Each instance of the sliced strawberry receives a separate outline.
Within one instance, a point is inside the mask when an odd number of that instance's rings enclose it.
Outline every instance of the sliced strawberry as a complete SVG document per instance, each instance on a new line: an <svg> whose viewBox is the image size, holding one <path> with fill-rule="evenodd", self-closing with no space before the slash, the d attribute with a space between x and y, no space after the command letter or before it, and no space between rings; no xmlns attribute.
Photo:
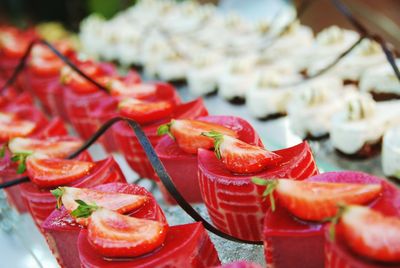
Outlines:
<svg viewBox="0 0 400 268"><path fill-rule="evenodd" d="M7 113L0 113L0 141L4 142L16 137L23 137L28 135L33 132L36 127L35 123L28 120L23 120L16 117L15 115Z"/></svg>
<svg viewBox="0 0 400 268"><path fill-rule="evenodd" d="M179 147L184 151L191 154L197 154L197 150L200 148L206 149L210 149L214 147L214 139L206 136L202 135L203 132L208 132L213 131L229 136L234 137L238 137L237 133L233 130L223 126L213 123L196 120L183 119L181 120L172 120L171 123L160 126L158 130L159 135L167 134L173 137L176 141Z"/></svg>
<svg viewBox="0 0 400 268"><path fill-rule="evenodd" d="M150 252L161 246L166 237L168 227L167 225L157 221L142 219L127 216L105 209L97 209L90 217L88 228L88 241L99 254L108 257L133 257L142 255Z"/></svg>
<svg viewBox="0 0 400 268"><path fill-rule="evenodd" d="M69 67L64 67L61 72L61 79L62 83L69 86L77 92L82 94L95 92L99 89L96 86L76 72ZM89 62L85 62L78 65L82 72L96 81L100 81L104 75L103 72L99 66L93 63Z"/></svg>
<svg viewBox="0 0 400 268"><path fill-rule="evenodd" d="M64 64L60 59L47 59L36 57L32 58L29 64L30 68L34 74L41 76L52 75L57 75L60 71Z"/></svg>
<svg viewBox="0 0 400 268"><path fill-rule="evenodd" d="M155 95L156 91L156 86L151 84L136 83L132 84L128 84L123 82L123 81L118 80L114 79L116 80L111 81L110 86L111 95L119 97L123 96L124 97L130 97L138 99L142 99L150 97Z"/></svg>
<svg viewBox="0 0 400 268"><path fill-rule="evenodd" d="M96 190L83 188L67 187L61 187L51 192L58 198L58 208L62 204L70 213L76 209L77 209L78 205L74 200L81 200L89 204L96 204L101 207L111 210L115 211L122 214L132 211L144 205L148 201L148 197L141 195L128 194L108 192L104 192ZM80 217L78 222L83 225L87 225L87 221L82 221Z"/></svg>
<svg viewBox="0 0 400 268"><path fill-rule="evenodd" d="M83 143L82 141L74 139L65 139L58 137L54 137L45 139L27 138L15 138L9 141L9 147L10 151L14 154L23 153L27 153L31 154L36 153L49 156L47 157L64 158L70 154L78 149Z"/></svg>
<svg viewBox="0 0 400 268"><path fill-rule="evenodd" d="M281 205L297 217L304 220L317 221L322 221L337 214L339 203L350 204L365 204L373 200L381 193L382 189L381 184L366 184L344 183L316 182L300 181L285 179L279 179L276 187L276 191L280 205Z"/></svg>
<svg viewBox="0 0 400 268"><path fill-rule="evenodd" d="M5 31L0 33L0 50L8 57L14 58L18 58L23 56L28 46L28 40L25 39L19 36L17 33L9 31Z"/></svg>
<svg viewBox="0 0 400 268"><path fill-rule="evenodd" d="M345 241L352 250L360 255L377 261L390 262L400 262L400 218L385 216L378 212L366 207L356 206L350 206L345 208L338 226Z"/></svg>
<svg viewBox="0 0 400 268"><path fill-rule="evenodd" d="M214 146L217 157L222 160L228 170L235 173L243 174L247 174L259 172L270 166L274 166L282 160L282 157L261 147L251 145L235 138L212 131L213 132L202 133L207 137L213 138L215 141Z"/></svg>
<svg viewBox="0 0 400 268"><path fill-rule="evenodd" d="M26 165L27 172L29 177L34 183L40 187L52 187L64 185L68 184L79 179L88 174L95 164L91 162L75 160L64 159L50 158L45 158L39 157L31 156L27 158Z"/></svg>
<svg viewBox="0 0 400 268"><path fill-rule="evenodd" d="M119 108L122 115L130 118L138 122L143 124L153 122L167 117L171 115L173 111L173 104L168 101L163 101L151 102L138 100L138 99L129 98L124 100L119 103Z"/></svg>

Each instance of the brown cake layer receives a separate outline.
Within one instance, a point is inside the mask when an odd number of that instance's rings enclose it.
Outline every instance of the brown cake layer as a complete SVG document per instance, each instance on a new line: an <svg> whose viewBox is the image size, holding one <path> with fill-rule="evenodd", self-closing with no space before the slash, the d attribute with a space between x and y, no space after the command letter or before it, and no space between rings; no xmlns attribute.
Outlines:
<svg viewBox="0 0 400 268"><path fill-rule="evenodd" d="M347 79L343 80L343 85L353 85L357 87L358 87L359 83L359 82L358 80L354 80Z"/></svg>
<svg viewBox="0 0 400 268"><path fill-rule="evenodd" d="M348 154L343 152L338 149L336 149L336 151L339 155L349 159L358 160L366 159L374 156L380 153L382 145L382 140L381 138L378 142L371 144L373 143L365 143L361 149L355 153L353 154Z"/></svg>
<svg viewBox="0 0 400 268"><path fill-rule="evenodd" d="M267 116L259 118L256 118L260 121L267 121L280 118L285 116L288 114L284 113L274 113L276 114L271 114Z"/></svg>
<svg viewBox="0 0 400 268"><path fill-rule="evenodd" d="M381 92L377 92L372 90L370 93L372 94L374 100L377 101L385 101L389 100L400 99L400 94L392 93Z"/></svg>
<svg viewBox="0 0 400 268"><path fill-rule="evenodd" d="M227 100L232 104L237 105L241 105L245 104L245 98L243 97L239 97L237 96L235 97Z"/></svg>
<svg viewBox="0 0 400 268"><path fill-rule="evenodd" d="M179 88L179 87L186 86L187 84L187 80L185 79L174 79L172 80L168 80L167 82Z"/></svg>
<svg viewBox="0 0 400 268"><path fill-rule="evenodd" d="M306 138L305 136L305 140L318 141L325 140L329 138L329 133L324 134L320 136L315 136L310 133L307 133Z"/></svg>

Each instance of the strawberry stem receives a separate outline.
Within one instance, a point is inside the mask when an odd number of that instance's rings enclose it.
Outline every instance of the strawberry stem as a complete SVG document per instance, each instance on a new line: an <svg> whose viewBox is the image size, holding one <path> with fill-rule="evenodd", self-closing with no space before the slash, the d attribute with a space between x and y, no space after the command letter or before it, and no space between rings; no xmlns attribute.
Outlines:
<svg viewBox="0 0 400 268"><path fill-rule="evenodd" d="M266 187L262 195L264 200L267 198L265 197L269 197L271 208L272 211L275 211L276 207L275 199L273 194L279 182L277 179L265 179L257 177L253 177L252 180L253 183L260 186L264 186Z"/></svg>
<svg viewBox="0 0 400 268"><path fill-rule="evenodd" d="M175 138L170 131L171 126L173 122L173 119L170 123L164 124L160 126L159 127L157 130L157 135L161 136L166 134L172 138L172 139L176 139Z"/></svg>
<svg viewBox="0 0 400 268"><path fill-rule="evenodd" d="M0 158L4 158L7 146L7 143L4 143L1 148L0 151Z"/></svg>
<svg viewBox="0 0 400 268"><path fill-rule="evenodd" d="M95 204L91 204L93 205L88 204L82 200L75 200L79 205L76 209L71 212L71 216L72 216L75 218L87 218L95 211L99 209L99 207Z"/></svg>
<svg viewBox="0 0 400 268"><path fill-rule="evenodd" d="M57 199L56 208L57 209L59 210L61 208L62 204L62 197L65 192L65 188L63 187L59 187L55 189L50 191L56 198Z"/></svg>
<svg viewBox="0 0 400 268"><path fill-rule="evenodd" d="M15 153L11 158L12 161L14 162L18 162L17 173L17 174L21 174L25 172L26 168L26 161L27 157L31 155L33 153Z"/></svg>
<svg viewBox="0 0 400 268"><path fill-rule="evenodd" d="M335 240L336 232L336 226L338 223L340 219L345 212L347 208L347 206L343 204L338 204L338 210L336 215L332 217L327 218L322 221L326 222L330 222L331 224L329 227L329 237L331 241L333 241Z"/></svg>
<svg viewBox="0 0 400 268"><path fill-rule="evenodd" d="M214 150L216 155L218 159L219 159L223 158L221 157L220 146L223 141L223 139L224 135L218 132L214 131L209 131L211 132L202 132L201 135L215 139L214 140Z"/></svg>

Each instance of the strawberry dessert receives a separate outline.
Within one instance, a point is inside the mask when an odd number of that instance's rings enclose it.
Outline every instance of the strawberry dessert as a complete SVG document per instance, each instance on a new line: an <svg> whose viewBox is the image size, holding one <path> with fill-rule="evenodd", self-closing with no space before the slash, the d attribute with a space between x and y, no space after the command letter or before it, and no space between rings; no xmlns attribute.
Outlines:
<svg viewBox="0 0 400 268"><path fill-rule="evenodd" d="M24 94L20 95L25 95L17 99L17 103L7 104L0 108L0 172L1 182L7 182L13 180L21 176L22 175L16 173L17 165L12 161L11 154L7 147L7 143L12 139L16 137L22 137L26 136L35 137L49 137L55 135L65 135L66 131L62 122L57 117L50 122L49 123L42 113L33 106L27 105L31 99ZM28 211L21 197L19 185L14 187L5 189L9 203L21 213Z"/></svg>
<svg viewBox="0 0 400 268"><path fill-rule="evenodd" d="M157 221L122 215L107 209L101 208L94 208L96 209L89 218L89 222L86 229L81 230L78 240L78 245L79 255L81 262L81 267L136 267L147 268L156 267L162 268L173 267L181 267L204 268L220 264L217 253L207 233L201 223L197 222L183 225L171 226L164 222Z"/></svg>
<svg viewBox="0 0 400 268"><path fill-rule="evenodd" d="M61 266L67 268L80 267L79 255L77 245L78 236L81 229L88 225L87 219L80 218L78 219L70 215L79 205L74 200L82 200L87 203L91 204L95 203L99 206L138 218L152 220L162 222L166 222L163 212L156 202L152 194L145 189L137 185L122 183L110 183L99 185L91 189L68 187L61 187L52 191L58 200L57 205L58 209L53 211L47 219L43 222L42 227L49 245Z"/></svg>
<svg viewBox="0 0 400 268"><path fill-rule="evenodd" d="M0 74L3 78L8 79L13 73L19 62L25 53L30 43L36 36L36 35L32 29L22 31L12 27L0 26ZM21 89L23 84L22 79L22 75L17 79L16 88Z"/></svg>
<svg viewBox="0 0 400 268"><path fill-rule="evenodd" d="M327 225L325 229L325 267L330 268L342 267L357 268L399 267L400 265L400 190L392 186L386 190L389 195L385 199L385 201L378 202L371 207L353 206L343 206L340 212L338 222L335 226Z"/></svg>
<svg viewBox="0 0 400 268"><path fill-rule="evenodd" d="M64 67L61 72L61 80L63 95L63 99L62 100L68 117L71 123L80 136L84 139L88 139L98 128L103 123L91 117L90 112L100 106L105 102L113 102L113 98L106 92L100 89L69 67ZM76 62L77 67L84 73L105 87L104 79L108 76L116 75L116 69L113 65L105 63L95 63L91 61ZM114 150L112 140L112 135L106 135L101 141L109 151Z"/></svg>
<svg viewBox="0 0 400 268"><path fill-rule="evenodd" d="M31 92L37 97L38 97L47 113L60 116L65 120L68 119L65 112L63 102L62 89L60 83L60 70L64 67L65 63L47 47L42 44L38 44L33 47L29 61L28 60L26 71L24 72L25 76L25 88L30 88ZM53 44L58 51L65 56L71 59L76 56L71 44L65 41L60 41Z"/></svg>
<svg viewBox="0 0 400 268"><path fill-rule="evenodd" d="M131 105L129 98L126 103L120 107L120 111L121 115L134 120L140 122L144 132L154 147L162 137L157 135L157 129L162 125L171 121L171 119L192 119L201 116L207 115L208 113L201 99L197 99L187 103L175 105L171 108L165 101L149 102L143 102L139 104ZM153 179L157 178L153 168L148 160L146 155L132 129L124 122L122 122L117 124L114 130L114 135L121 151L124 155L130 166L134 170L142 177Z"/></svg>
<svg viewBox="0 0 400 268"><path fill-rule="evenodd" d="M262 187L253 184L251 180L254 176L265 178L290 178L294 180L302 180L319 173L311 151L306 141L291 148L270 152L262 147L248 144L235 138L217 133L204 133L216 140L215 147L216 153L208 150L199 149L198 153L199 175L200 190L205 204L212 220L217 228L238 238L256 241L262 240L263 220L269 205L261 199Z"/></svg>
<svg viewBox="0 0 400 268"><path fill-rule="evenodd" d="M246 121L240 118L231 116L207 116L205 117L200 117L195 120L181 119L172 120L170 123L160 126L158 133L162 135L167 134L160 140L155 149L158 156L171 177L174 184L185 199L187 201L192 203L203 202L202 199L198 182L198 167L197 152L199 148L210 149L214 147L214 139L202 135L203 132L216 131L237 138L250 144L262 146L261 140L251 125ZM167 202L173 204L174 200L167 192L164 186L160 183L158 183L161 190Z"/></svg>
<svg viewBox="0 0 400 268"><path fill-rule="evenodd" d="M130 72L124 77L108 77L106 82L109 93L113 97L105 101L90 111L90 118L93 118L99 122L98 128L103 123L112 118L121 114L122 115L137 120L140 122L148 122L158 118L157 116L164 116L164 107L171 109L180 103L180 99L174 87L169 84L160 82L152 83L138 83L135 78L136 72ZM112 147L119 150L119 146L116 143L112 133L115 128L114 125L110 130L106 132L105 136L109 143L113 143Z"/></svg>
<svg viewBox="0 0 400 268"><path fill-rule="evenodd" d="M387 206L388 201L393 195L393 185L371 175L359 172L345 171L343 172L330 172L312 177L303 181L296 181L284 179L270 180L264 180L267 189L265 193L269 195L271 201L276 199L276 205L270 207L265 215L264 230L264 243L265 255L267 264L278 268L295 267L299 262L310 268L317 267L324 267L325 252L324 247L324 224L338 213L338 204L368 205L375 207ZM262 184L259 180L258 184Z"/></svg>
<svg viewBox="0 0 400 268"><path fill-rule="evenodd" d="M50 215L54 208L56 203L50 191L52 189L58 186L65 185L77 187L92 187L101 184L112 182L125 182L125 179L118 165L111 156L103 160L93 162L85 160L67 160L52 158L41 158L33 156L27 158L27 172L31 182L27 183L21 185L22 194L26 201L33 218L38 226Z"/></svg>

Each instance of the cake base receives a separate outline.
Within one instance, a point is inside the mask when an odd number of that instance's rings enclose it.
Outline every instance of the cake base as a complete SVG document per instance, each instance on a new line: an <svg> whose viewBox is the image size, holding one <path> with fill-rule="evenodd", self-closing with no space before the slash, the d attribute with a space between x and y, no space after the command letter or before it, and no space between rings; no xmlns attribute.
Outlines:
<svg viewBox="0 0 400 268"><path fill-rule="evenodd" d="M370 92L374 100L379 102L380 101L385 101L389 100L400 99L400 94L392 93L382 92L378 92L372 91Z"/></svg>
<svg viewBox="0 0 400 268"><path fill-rule="evenodd" d="M356 152L352 154L348 154L343 152L338 149L334 149L340 156L353 160L362 160L370 158L376 155L381 151L382 144L382 140L381 138L378 142L371 144L373 143L365 143L361 149Z"/></svg>
<svg viewBox="0 0 400 268"><path fill-rule="evenodd" d="M262 121L267 121L277 119L283 117L287 115L286 113L275 113L264 117L258 117L257 120Z"/></svg>

